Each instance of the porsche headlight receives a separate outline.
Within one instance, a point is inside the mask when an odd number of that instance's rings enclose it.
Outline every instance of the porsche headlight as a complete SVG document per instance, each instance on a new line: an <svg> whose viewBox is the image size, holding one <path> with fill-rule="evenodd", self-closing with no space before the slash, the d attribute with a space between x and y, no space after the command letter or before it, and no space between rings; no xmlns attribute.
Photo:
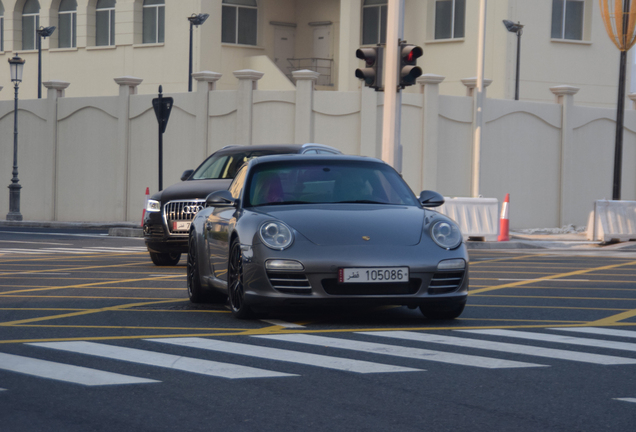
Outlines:
<svg viewBox="0 0 636 432"><path fill-rule="evenodd" d="M459 246L462 241L462 235L457 225L451 222L445 221L437 221L431 226L430 233L431 237L436 244L445 249L453 249Z"/></svg>
<svg viewBox="0 0 636 432"><path fill-rule="evenodd" d="M161 209L161 203L158 201L149 199L147 203L146 210L146 211L151 212L159 212Z"/></svg>
<svg viewBox="0 0 636 432"><path fill-rule="evenodd" d="M260 226L259 233L260 237L264 244L268 247L275 250L282 250L288 248L293 243L293 235L291 229L281 222L275 221L269 221Z"/></svg>

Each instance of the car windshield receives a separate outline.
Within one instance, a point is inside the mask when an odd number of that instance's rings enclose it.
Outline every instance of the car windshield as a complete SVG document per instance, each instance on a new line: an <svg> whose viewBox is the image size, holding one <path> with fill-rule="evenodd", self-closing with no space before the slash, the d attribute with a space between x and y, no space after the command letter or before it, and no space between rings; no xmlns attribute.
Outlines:
<svg viewBox="0 0 636 432"><path fill-rule="evenodd" d="M340 203L363 203L409 205L418 206L418 202L408 186L394 169L387 165L379 162L359 161L321 161L289 161L263 164L255 166L246 184L245 207L255 206L293 204Z"/></svg>
<svg viewBox="0 0 636 432"><path fill-rule="evenodd" d="M245 151L221 154L214 154L206 160L197 168L190 178L195 180L206 179L233 179L240 167L247 161L255 157L267 155L271 155L281 153L274 150L260 150L258 151Z"/></svg>

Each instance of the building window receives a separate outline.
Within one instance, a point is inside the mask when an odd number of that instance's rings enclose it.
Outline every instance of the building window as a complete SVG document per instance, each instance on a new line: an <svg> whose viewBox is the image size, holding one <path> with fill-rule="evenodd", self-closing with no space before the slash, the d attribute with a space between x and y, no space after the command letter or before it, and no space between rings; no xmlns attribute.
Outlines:
<svg viewBox="0 0 636 432"><path fill-rule="evenodd" d="M223 0L222 15L222 42L249 45L257 45L257 5L256 0Z"/></svg>
<svg viewBox="0 0 636 432"><path fill-rule="evenodd" d="M98 0L96 7L96 46L110 46L115 45L115 0Z"/></svg>
<svg viewBox="0 0 636 432"><path fill-rule="evenodd" d="M2 1L0 1L0 52L3 52L4 50L4 7L2 3Z"/></svg>
<svg viewBox="0 0 636 432"><path fill-rule="evenodd" d="M365 0L362 9L362 45L373 45L386 42L387 16L387 0Z"/></svg>
<svg viewBox="0 0 636 432"><path fill-rule="evenodd" d="M435 5L435 39L440 39L463 38L465 34L465 0L436 0Z"/></svg>
<svg viewBox="0 0 636 432"><path fill-rule="evenodd" d="M143 43L163 43L165 39L165 4L164 0L144 0L143 7Z"/></svg>
<svg viewBox="0 0 636 432"><path fill-rule="evenodd" d="M58 32L58 44L59 48L72 48L76 47L76 38L77 4L76 0L62 0L59 7L58 18L59 27Z"/></svg>
<svg viewBox="0 0 636 432"><path fill-rule="evenodd" d="M556 39L560 39L583 40L584 7L584 0L553 0L552 13L551 38Z"/></svg>
<svg viewBox="0 0 636 432"><path fill-rule="evenodd" d="M39 26L39 16L40 6L38 0L27 0L23 8L22 17L22 50L32 50L36 49L36 32Z"/></svg>

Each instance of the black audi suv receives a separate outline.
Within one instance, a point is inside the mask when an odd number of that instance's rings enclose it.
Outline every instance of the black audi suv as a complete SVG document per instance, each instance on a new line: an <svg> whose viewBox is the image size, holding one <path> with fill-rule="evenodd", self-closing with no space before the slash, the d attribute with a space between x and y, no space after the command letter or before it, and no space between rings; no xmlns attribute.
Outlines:
<svg viewBox="0 0 636 432"><path fill-rule="evenodd" d="M227 146L209 156L196 170L186 170L181 177L182 182L172 185L150 197L146 209L143 226L145 243L154 264L160 266L176 265L179 261L182 253L188 253L188 235L191 222L198 211L205 207L205 198L212 192L228 188L238 169L243 163L255 157L278 154L341 154L336 148L320 144L308 143L302 144L238 146Z"/></svg>

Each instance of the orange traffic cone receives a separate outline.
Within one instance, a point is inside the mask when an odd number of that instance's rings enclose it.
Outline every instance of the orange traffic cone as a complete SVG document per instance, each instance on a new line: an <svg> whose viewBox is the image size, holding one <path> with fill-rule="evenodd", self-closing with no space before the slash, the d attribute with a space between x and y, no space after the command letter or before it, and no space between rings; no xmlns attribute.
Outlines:
<svg viewBox="0 0 636 432"><path fill-rule="evenodd" d="M503 202L502 207L500 221L500 233L498 237L498 241L510 241L509 234L509 223L508 212L509 198L509 194L507 193Z"/></svg>
<svg viewBox="0 0 636 432"><path fill-rule="evenodd" d="M149 199L149 187L146 188L145 197L145 202L142 214L141 226L143 227L145 215Z"/></svg>

